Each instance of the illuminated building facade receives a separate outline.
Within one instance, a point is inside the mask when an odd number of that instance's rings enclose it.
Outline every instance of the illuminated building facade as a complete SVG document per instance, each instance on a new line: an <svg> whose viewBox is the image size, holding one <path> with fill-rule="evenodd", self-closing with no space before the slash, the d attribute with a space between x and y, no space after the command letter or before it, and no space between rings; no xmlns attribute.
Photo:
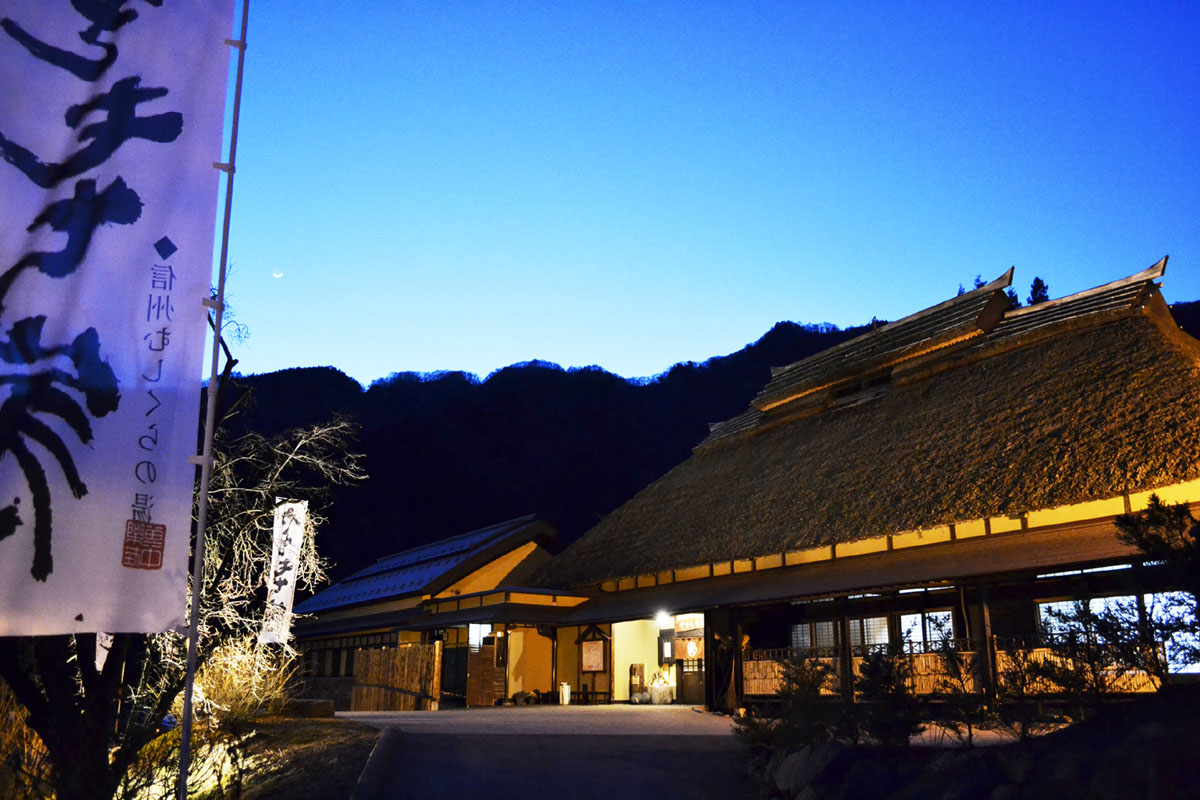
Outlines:
<svg viewBox="0 0 1200 800"><path fill-rule="evenodd" d="M508 635L503 663L508 689L553 694L563 682L587 700L628 701L659 674L678 700L727 709L772 693L778 684L769 665L787 652L817 652L845 677L870 648L903 641L918 657L934 638L950 637L985 660L989 682L1007 646L1036 641L1046 605L1071 599L1150 595L1171 589L1157 568L1117 538L1114 517L1144 508L1151 493L1200 508L1200 343L1178 329L1155 282L1165 271L1166 260L1124 280L1025 308L1009 309L1011 271L996 281L778 370L742 414L716 425L687 459L622 505L575 543L522 578L451 597L432 594L420 601L422 617L399 622L428 639L465 626L488 625L493 642ZM521 631L521 651L514 656L513 631Z"/></svg>

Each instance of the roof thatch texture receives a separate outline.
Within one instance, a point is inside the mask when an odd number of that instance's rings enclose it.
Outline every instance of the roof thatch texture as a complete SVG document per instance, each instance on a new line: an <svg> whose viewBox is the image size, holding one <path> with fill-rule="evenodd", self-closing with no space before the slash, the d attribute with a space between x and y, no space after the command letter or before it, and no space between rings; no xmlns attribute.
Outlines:
<svg viewBox="0 0 1200 800"><path fill-rule="evenodd" d="M1112 497L1127 491L1153 488L1200 477L1200 374L1197 343L1175 329L1156 289L1147 281L1140 296L1097 309L1094 292L1080 301L1081 314L1070 314L1070 301L1007 318L985 337L894 377L894 382L875 391L787 417L760 415L722 440L711 442L618 509L549 564L539 579L544 585L576 586L697 564L765 555L963 521ZM1052 322L1037 325L1038 314ZM1013 335L1016 324L1028 333Z"/></svg>

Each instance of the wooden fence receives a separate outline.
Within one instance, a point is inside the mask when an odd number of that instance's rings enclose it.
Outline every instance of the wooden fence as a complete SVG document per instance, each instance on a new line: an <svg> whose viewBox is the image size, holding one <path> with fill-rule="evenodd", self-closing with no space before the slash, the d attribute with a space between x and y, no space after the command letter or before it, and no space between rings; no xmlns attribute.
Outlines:
<svg viewBox="0 0 1200 800"><path fill-rule="evenodd" d="M778 694L782 684L783 662L790 656L790 651L784 650L775 651L755 651L752 656L743 662L743 693L752 696L766 696ZM820 657L815 659L828 669L828 679L822 687L821 694L833 696L839 693L838 670L838 659L830 657Z"/></svg>
<svg viewBox="0 0 1200 800"><path fill-rule="evenodd" d="M1108 686L1110 691L1118 693L1136 693L1155 692L1158 687L1157 680L1145 671L1133 669L1125 669L1112 664L1107 664L1101 670L1103 674L1102 681ZM1064 668L1070 670L1071 661L1050 648L1038 647L1026 651L1028 661L1034 664L1048 661L1055 662ZM1013 655L1007 650L996 650L998 681L1003 685L1006 673L1013 668ZM1039 677L1032 681L1029 690L1034 693L1055 694L1063 691L1062 687L1055 685L1049 678Z"/></svg>
<svg viewBox="0 0 1200 800"><path fill-rule="evenodd" d="M441 669L441 641L428 644L406 644L380 649L363 649L356 652L354 664L355 678L351 706L353 711L388 711L437 710L440 701Z"/></svg>

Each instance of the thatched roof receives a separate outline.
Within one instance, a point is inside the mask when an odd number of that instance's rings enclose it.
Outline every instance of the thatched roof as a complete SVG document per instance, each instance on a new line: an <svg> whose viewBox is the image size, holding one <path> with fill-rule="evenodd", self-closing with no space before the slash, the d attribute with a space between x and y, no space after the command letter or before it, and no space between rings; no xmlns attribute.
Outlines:
<svg viewBox="0 0 1200 800"><path fill-rule="evenodd" d="M934 348L909 340L895 358L864 357L853 345L876 351L882 328L846 344L843 359L864 365L850 374L835 360L814 371L801 362L775 374L807 374L811 377L771 396L776 404L764 412L758 404L714 431L690 458L628 501L550 563L538 579L543 585L574 586L699 564L758 556L1111 497L1200 477L1200 344L1177 329L1152 279L1161 276L1165 260L1142 274L1077 295L1004 314L968 335L942 336ZM986 291L938 306L939 314L965 304L987 307Z"/></svg>

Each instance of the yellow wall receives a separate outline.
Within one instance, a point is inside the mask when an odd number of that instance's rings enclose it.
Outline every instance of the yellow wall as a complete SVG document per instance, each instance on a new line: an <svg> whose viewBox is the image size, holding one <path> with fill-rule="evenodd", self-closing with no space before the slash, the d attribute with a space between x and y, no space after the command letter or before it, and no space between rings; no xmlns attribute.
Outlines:
<svg viewBox="0 0 1200 800"><path fill-rule="evenodd" d="M436 596L440 598L485 591L523 579L549 560L549 554L535 542L529 542L524 545L500 556L449 587Z"/></svg>
<svg viewBox="0 0 1200 800"><path fill-rule="evenodd" d="M1130 496L1132 510L1136 512L1144 509L1151 494L1156 494L1163 503L1169 504L1185 502L1195 502L1200 499L1200 480L1187 482L1136 493Z"/></svg>
<svg viewBox="0 0 1200 800"><path fill-rule="evenodd" d="M535 689L548 694L553 688L551 672L553 644L549 638L542 636L533 628L518 628L508 631L508 681L510 696L521 691L531 692Z"/></svg>
<svg viewBox="0 0 1200 800"><path fill-rule="evenodd" d="M644 679L647 684L658 669L660 658L658 647L659 628L655 619L613 623L613 652L614 686L612 700L617 701L627 701L629 697L629 669L631 664L640 663L644 665Z"/></svg>
<svg viewBox="0 0 1200 800"><path fill-rule="evenodd" d="M611 674L607 672L585 674L580 672L580 646L575 642L584 628L574 626L557 629L558 645L557 678L559 682L566 682L570 684L574 693L579 692L581 685L586 683L592 691L612 692ZM601 623L598 628L611 635L611 625ZM607 643L611 647L612 641ZM610 650L609 657L613 655ZM627 681L627 677L622 679Z"/></svg>
<svg viewBox="0 0 1200 800"><path fill-rule="evenodd" d="M565 682L570 684L574 692L579 690L579 649L575 642L581 631L578 626L557 628L557 679L559 683Z"/></svg>

